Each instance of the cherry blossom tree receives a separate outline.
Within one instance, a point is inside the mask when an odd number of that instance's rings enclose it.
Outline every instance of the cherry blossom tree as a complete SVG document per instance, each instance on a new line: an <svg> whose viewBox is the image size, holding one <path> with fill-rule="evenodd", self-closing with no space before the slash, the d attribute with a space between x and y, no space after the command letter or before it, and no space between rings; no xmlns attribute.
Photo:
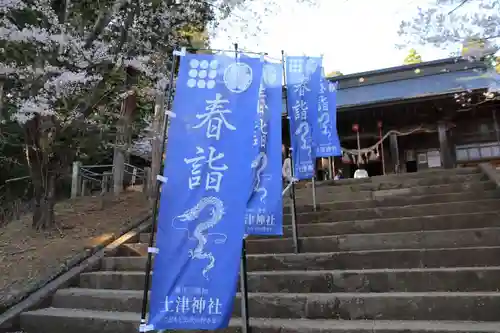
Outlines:
<svg viewBox="0 0 500 333"><path fill-rule="evenodd" d="M24 130L25 153L34 189L33 228L43 229L55 227L54 211L56 183L68 171L71 164L85 148L85 140L90 136L99 136L102 145L112 142L114 147L115 191L120 192L124 172L120 169L130 148L130 128L139 100L149 99L156 102L155 110L160 122L150 139L161 143L161 118L165 113L164 92L170 84L168 74L172 68L172 52L175 47L190 44L184 32L188 30L201 33L234 11L243 12L246 21L256 23L255 16L260 14L252 10L252 6L265 4L279 11L276 0L104 0L97 2L90 0L0 0L0 103L2 110ZM102 137L103 131L109 133L110 129L116 129L114 141ZM314 0L294 0L314 4ZM250 31L258 32L247 25Z"/></svg>
<svg viewBox="0 0 500 333"><path fill-rule="evenodd" d="M500 37L500 0L434 0L430 5L424 8L418 8L418 11L412 19L401 21L399 33L404 39L405 44L432 44L438 47L452 47L462 43L467 38L474 37L482 39L495 39Z"/></svg>
<svg viewBox="0 0 500 333"><path fill-rule="evenodd" d="M0 80L3 92L2 101L12 112L9 116L22 127L25 133L25 149L34 189L34 200L33 227L37 229L52 228L55 222L54 211L55 185L57 180L65 174L77 154L85 137L100 132L109 104L121 104L116 128L124 137L139 94L148 94L138 91L138 82L142 77L151 83L150 96L157 90L164 91L168 81L167 73L171 62L169 58L175 45L183 44L183 40L178 31L187 24L204 26L214 15L206 3L201 1L187 1L179 5L175 1L152 0L107 0L96 2L89 0L0 0ZM117 140L118 150L121 142Z"/></svg>
<svg viewBox="0 0 500 333"><path fill-rule="evenodd" d="M499 77L496 68L500 60L498 52L500 45L500 0L434 0L430 5L424 8L419 8L417 13L412 19L401 22L399 33L404 42L398 46L416 45L433 45L437 47L446 48L451 50L461 48L461 52L453 52L472 61L484 61L488 68L488 73L492 78L492 84L483 95L483 99L479 103L499 99L500 87ZM471 98L467 92L457 95L456 99L463 107L467 107Z"/></svg>

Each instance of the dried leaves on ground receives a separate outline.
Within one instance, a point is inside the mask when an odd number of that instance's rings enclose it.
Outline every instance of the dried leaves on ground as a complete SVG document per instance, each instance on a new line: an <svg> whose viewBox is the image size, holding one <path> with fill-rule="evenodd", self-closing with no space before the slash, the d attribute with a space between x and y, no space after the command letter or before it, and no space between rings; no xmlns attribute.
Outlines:
<svg viewBox="0 0 500 333"><path fill-rule="evenodd" d="M31 216L25 216L20 219L0 228L0 309L21 296L61 270L73 259L98 244L100 240L108 239L112 236L116 237L143 218L147 216L150 210L143 193L132 191L128 191L117 197L108 198L103 208L100 197L83 197L62 202L56 205L56 221L59 228L44 232L36 232L31 227Z"/></svg>

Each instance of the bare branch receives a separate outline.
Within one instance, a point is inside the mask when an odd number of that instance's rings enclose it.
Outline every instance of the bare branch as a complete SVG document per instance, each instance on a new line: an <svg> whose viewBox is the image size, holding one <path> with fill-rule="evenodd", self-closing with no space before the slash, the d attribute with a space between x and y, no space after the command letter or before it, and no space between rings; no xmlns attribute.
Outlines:
<svg viewBox="0 0 500 333"><path fill-rule="evenodd" d="M448 12L448 15L452 14L455 11L461 7L469 1L470 0L463 0L460 4L455 7L455 8Z"/></svg>

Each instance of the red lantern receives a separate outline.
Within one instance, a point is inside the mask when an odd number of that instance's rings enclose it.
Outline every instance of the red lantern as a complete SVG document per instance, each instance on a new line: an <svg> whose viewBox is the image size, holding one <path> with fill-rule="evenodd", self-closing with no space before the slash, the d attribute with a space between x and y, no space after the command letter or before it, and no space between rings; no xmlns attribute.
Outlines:
<svg viewBox="0 0 500 333"><path fill-rule="evenodd" d="M358 124L354 124L352 125L352 129L354 132L358 132L359 128Z"/></svg>
<svg viewBox="0 0 500 333"><path fill-rule="evenodd" d="M378 121L377 124L378 128L382 128L382 121Z"/></svg>

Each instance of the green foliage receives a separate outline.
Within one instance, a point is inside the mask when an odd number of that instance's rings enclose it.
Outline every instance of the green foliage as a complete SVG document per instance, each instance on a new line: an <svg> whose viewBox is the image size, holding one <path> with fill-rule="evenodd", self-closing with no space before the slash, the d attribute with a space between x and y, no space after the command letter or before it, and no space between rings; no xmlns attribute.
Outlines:
<svg viewBox="0 0 500 333"><path fill-rule="evenodd" d="M339 71L333 70L335 71L332 71L327 74L326 75L327 79L328 78L339 76L342 76L343 74Z"/></svg>
<svg viewBox="0 0 500 333"><path fill-rule="evenodd" d="M408 55L405 57L404 62L405 65L421 63L422 62L422 58L414 48L412 48L411 50L410 48Z"/></svg>
<svg viewBox="0 0 500 333"><path fill-rule="evenodd" d="M24 149L23 140L24 142L24 133L16 122L8 121L0 126L0 184L4 184L7 179L22 177L29 174L29 169L25 162Z"/></svg>

